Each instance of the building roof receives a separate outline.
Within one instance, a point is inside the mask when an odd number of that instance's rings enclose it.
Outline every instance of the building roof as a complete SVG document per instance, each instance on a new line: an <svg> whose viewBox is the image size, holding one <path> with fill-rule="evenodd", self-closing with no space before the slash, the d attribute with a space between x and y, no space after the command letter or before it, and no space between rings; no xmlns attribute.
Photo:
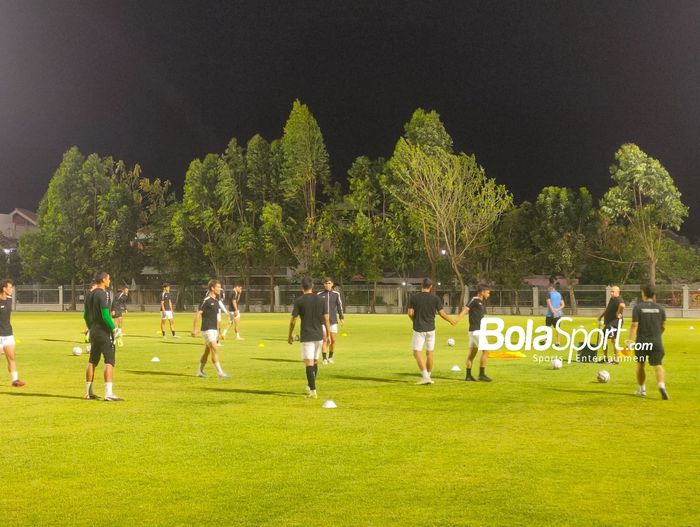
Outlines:
<svg viewBox="0 0 700 527"><path fill-rule="evenodd" d="M37 225L37 214L34 212L27 209L21 208L15 208L9 215L19 214L26 218L29 221L35 225Z"/></svg>

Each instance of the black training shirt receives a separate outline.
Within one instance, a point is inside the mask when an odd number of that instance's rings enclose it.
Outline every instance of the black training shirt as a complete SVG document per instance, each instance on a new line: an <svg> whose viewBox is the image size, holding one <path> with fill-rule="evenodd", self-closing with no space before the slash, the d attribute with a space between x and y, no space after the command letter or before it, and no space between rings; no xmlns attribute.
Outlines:
<svg viewBox="0 0 700 527"><path fill-rule="evenodd" d="M10 321L12 306L12 297L8 296L5 300L0 300L0 336L9 336L13 335L12 325L11 327Z"/></svg>
<svg viewBox="0 0 700 527"><path fill-rule="evenodd" d="M666 317L665 311L663 307L653 302L638 302L633 309L632 318L632 322L638 322L637 341L644 342L661 343L662 328Z"/></svg>
<svg viewBox="0 0 700 527"><path fill-rule="evenodd" d="M171 311L172 309L170 293L168 292L162 292L161 299L163 303L163 310L166 311Z"/></svg>
<svg viewBox="0 0 700 527"><path fill-rule="evenodd" d="M344 319L342 303L339 292L333 290L329 291L324 290L318 293L319 297L323 298L329 315L330 324L337 324L339 319Z"/></svg>
<svg viewBox="0 0 700 527"><path fill-rule="evenodd" d="M217 316L220 310L219 300L215 297L207 296L200 305L199 309L202 313L201 331L217 330Z"/></svg>
<svg viewBox="0 0 700 527"><path fill-rule="evenodd" d="M105 308L109 309L109 301L107 293L103 288L96 288L87 298L86 309L89 315L91 322L90 330L102 330L110 334L111 330L103 319L102 313L102 309Z"/></svg>
<svg viewBox="0 0 700 527"><path fill-rule="evenodd" d="M411 296L408 303L408 308L414 309L413 322L413 330L417 332L427 332L435 330L435 316L443 307L442 301L437 295L427 292L421 291Z"/></svg>
<svg viewBox="0 0 700 527"><path fill-rule="evenodd" d="M604 323L606 326L617 319L617 312L620 304L625 302L621 296L616 297L612 297L608 303L604 312Z"/></svg>
<svg viewBox="0 0 700 527"><path fill-rule="evenodd" d="M482 318L484 317L486 313L485 306L482 300L478 296L472 298L467 305L469 309L468 315L469 317L469 331L475 331L480 330L480 326Z"/></svg>
<svg viewBox="0 0 700 527"><path fill-rule="evenodd" d="M323 335L324 315L329 314L326 305L322 298L312 293L302 295L295 300L292 312L292 317L301 317L301 325L300 342L313 342L323 340Z"/></svg>

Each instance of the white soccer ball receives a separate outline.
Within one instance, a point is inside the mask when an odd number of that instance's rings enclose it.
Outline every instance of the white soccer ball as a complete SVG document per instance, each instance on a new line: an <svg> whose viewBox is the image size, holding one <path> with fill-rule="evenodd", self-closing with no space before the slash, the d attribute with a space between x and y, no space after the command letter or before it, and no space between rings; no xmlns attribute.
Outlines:
<svg viewBox="0 0 700 527"><path fill-rule="evenodd" d="M607 383L609 382L611 377L608 371L604 370L602 370L598 372L597 376L597 380L602 383Z"/></svg>
<svg viewBox="0 0 700 527"><path fill-rule="evenodd" d="M554 358L553 360L552 358L551 365L552 369L553 369L557 370L562 368L563 362L562 360L558 358Z"/></svg>
<svg viewBox="0 0 700 527"><path fill-rule="evenodd" d="M456 343L455 340L456 339L450 338L448 339L447 340L447 345L450 346L455 346Z"/></svg>
<svg viewBox="0 0 700 527"><path fill-rule="evenodd" d="M82 355L83 351L81 347L77 346L72 349L72 353L74 356L78 356Z"/></svg>

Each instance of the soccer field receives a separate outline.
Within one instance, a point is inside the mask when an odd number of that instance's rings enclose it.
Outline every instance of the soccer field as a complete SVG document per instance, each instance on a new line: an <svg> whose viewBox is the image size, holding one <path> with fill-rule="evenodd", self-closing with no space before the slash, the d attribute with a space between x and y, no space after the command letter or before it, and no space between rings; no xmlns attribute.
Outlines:
<svg viewBox="0 0 700 527"><path fill-rule="evenodd" d="M694 525L698 521L700 322L669 320L665 336L667 384L671 400L661 401L652 372L648 368L647 399L635 397L634 363L605 367L613 377L608 385L595 382L600 365L567 363L557 372L533 360L534 351L519 359L492 359L487 370L494 383L464 383L467 322L453 328L438 319L433 386L416 386L419 375L411 353L411 325L406 315L349 315L338 339L335 365L319 365L318 400L304 399L305 376L298 343L286 344L289 315L243 314L243 341L225 340L221 362L231 379L217 379L210 364L208 380L195 377L202 339L189 337L193 315L178 313L174 318L181 340L161 340L158 313L126 315L124 346L118 349L114 388L124 403L83 400L85 358L71 355L72 347L83 344L81 314L13 314L19 372L27 386L12 389L3 356L0 396L2 427L0 516L4 525L442 525ZM102 364L94 382L96 394L103 395ZM525 324L525 317L506 317L508 324ZM320 407L327 398L339 406L330 410ZM592 328L592 318L574 321ZM448 336L457 339L456 347L446 346Z"/></svg>

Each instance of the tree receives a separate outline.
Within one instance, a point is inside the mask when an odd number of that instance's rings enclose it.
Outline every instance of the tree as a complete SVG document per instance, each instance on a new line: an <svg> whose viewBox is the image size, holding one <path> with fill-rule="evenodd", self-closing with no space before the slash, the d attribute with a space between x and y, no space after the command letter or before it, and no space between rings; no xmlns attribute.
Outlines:
<svg viewBox="0 0 700 527"><path fill-rule="evenodd" d="M519 292L524 283L524 279L534 271L535 257L532 236L535 224L534 206L526 201L519 206L512 207L502 215L494 229L487 251L491 265L490 275L494 282L500 284L503 288L513 290L515 303L515 314L519 314Z"/></svg>
<svg viewBox="0 0 700 527"><path fill-rule="evenodd" d="M410 207L422 226L427 245L431 242L426 238L432 234L444 250L463 295L465 291L462 267L468 252L482 235L488 231L512 204L512 197L503 185L498 185L495 180L486 177L484 169L477 164L475 157L464 154L453 155L441 148L424 148L419 145L412 145L402 138L396 148L394 171L401 184L397 189L396 196L406 208Z"/></svg>
<svg viewBox="0 0 700 527"><path fill-rule="evenodd" d="M611 219L621 221L628 229L630 237L643 249L648 269L648 279L653 285L656 281L656 267L663 249L662 244L663 233L667 230L678 230L688 213L688 209L681 201L681 195L668 172L659 161L649 156L636 145L630 143L622 145L615 155L615 162L610 168L610 173L615 185L606 193L601 202L601 211Z"/></svg>
<svg viewBox="0 0 700 527"><path fill-rule="evenodd" d="M661 244L661 249L657 269L658 274L665 278L673 284L683 283L688 284L700 280L700 251L697 247L689 246L684 246L669 237L663 237Z"/></svg>
<svg viewBox="0 0 700 527"><path fill-rule="evenodd" d="M570 284L569 290L570 304L573 313L577 314L577 304L572 280L579 277L589 251L590 240L595 229L595 211L591 195L585 187L575 190L567 188L550 186L543 189L538 196L535 205L536 228L533 233L533 240L553 273L563 275Z"/></svg>

